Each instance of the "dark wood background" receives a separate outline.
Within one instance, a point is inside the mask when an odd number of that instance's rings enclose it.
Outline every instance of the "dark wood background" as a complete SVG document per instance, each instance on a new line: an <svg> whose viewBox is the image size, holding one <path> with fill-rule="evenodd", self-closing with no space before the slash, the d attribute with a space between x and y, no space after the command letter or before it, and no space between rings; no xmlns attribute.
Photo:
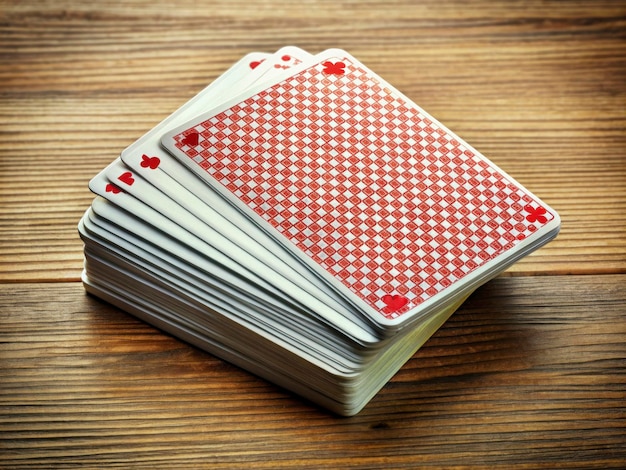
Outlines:
<svg viewBox="0 0 626 470"><path fill-rule="evenodd" d="M0 467L5 468L358 468L623 468L626 464L626 6L623 1L270 1L0 1L0 429ZM558 211L564 222L560 237L477 291L356 418L339 418L249 374L185 344L84 293L79 281L83 250L75 225L93 198L86 183L125 148L250 51L271 51L294 44L315 53L330 47L345 48L461 136Z"/></svg>

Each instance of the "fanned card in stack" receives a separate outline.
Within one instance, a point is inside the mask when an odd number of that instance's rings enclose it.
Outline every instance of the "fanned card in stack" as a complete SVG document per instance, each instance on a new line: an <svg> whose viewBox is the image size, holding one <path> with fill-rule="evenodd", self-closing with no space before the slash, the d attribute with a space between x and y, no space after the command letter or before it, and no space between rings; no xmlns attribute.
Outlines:
<svg viewBox="0 0 626 470"><path fill-rule="evenodd" d="M158 126L140 138L89 183L97 197L80 222L79 231L85 243L85 290L172 334L344 416L356 414L476 288L557 235L560 223L557 213L410 100L345 51L333 49L314 56L298 48L286 47L273 54L250 53Z"/></svg>

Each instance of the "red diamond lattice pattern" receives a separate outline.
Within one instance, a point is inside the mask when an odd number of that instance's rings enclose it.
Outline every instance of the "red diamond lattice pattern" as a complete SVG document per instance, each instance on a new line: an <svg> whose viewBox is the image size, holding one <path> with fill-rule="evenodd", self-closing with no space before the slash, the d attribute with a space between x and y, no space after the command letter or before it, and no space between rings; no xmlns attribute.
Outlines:
<svg viewBox="0 0 626 470"><path fill-rule="evenodd" d="M307 255L383 315L392 318L402 314L516 245L543 224L526 221L523 206L538 203L460 140L366 70L344 58L336 58L347 64L345 75L324 75L322 65L314 66L255 95L192 128L201 134L197 146L189 147L180 142L188 130L175 137L183 152ZM402 311L390 312L381 299L386 294L406 295L409 301Z"/></svg>

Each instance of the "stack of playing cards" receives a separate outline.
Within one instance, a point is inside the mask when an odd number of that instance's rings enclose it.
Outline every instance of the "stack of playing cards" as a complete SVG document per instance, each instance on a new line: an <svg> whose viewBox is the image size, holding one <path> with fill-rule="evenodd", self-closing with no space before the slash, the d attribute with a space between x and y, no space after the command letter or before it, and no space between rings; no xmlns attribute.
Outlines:
<svg viewBox="0 0 626 470"><path fill-rule="evenodd" d="M79 231L85 243L84 285L88 291L176 336L345 416L357 413L476 288L558 234L559 215L479 153L345 51L334 49L313 56L298 48L286 47L273 54L250 53L163 122L133 144L89 183L97 197L80 222Z"/></svg>

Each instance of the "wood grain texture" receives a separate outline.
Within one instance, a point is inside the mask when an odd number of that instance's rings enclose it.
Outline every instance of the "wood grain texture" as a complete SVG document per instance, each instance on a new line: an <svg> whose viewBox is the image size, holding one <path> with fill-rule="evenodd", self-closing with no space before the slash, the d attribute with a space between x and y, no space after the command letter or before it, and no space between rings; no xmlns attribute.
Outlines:
<svg viewBox="0 0 626 470"><path fill-rule="evenodd" d="M357 417L340 418L316 408L266 382L168 336L87 295L79 284L6 284L0 286L0 468L96 467L117 466L128 468L417 468L427 465L448 468L621 468L626 462L626 309L626 275L592 276L517 277L497 279L478 290L425 345Z"/></svg>
<svg viewBox="0 0 626 470"><path fill-rule="evenodd" d="M626 4L622 1L511 1L305 0L301 1L111 0L0 0L0 387L0 468L299 468L488 468L493 469L626 468ZM121 151L207 85L248 51L274 51L284 45L296 45L315 53L333 46L347 49L560 212L564 228L557 239L480 289L426 344L357 417L337 418L266 382L160 332L86 294L78 281L82 265L82 246L75 226L92 199L86 183Z"/></svg>
<svg viewBox="0 0 626 470"><path fill-rule="evenodd" d="M255 50L271 51L290 43L317 52L329 47L344 47L430 112L560 212L563 219L563 231L555 242L512 267L507 274L624 273L626 266L626 9L622 1L512 2L305 1L299 2L180 1L175 4L158 1L94 2L0 1L0 133L0 281L39 281L78 280L82 261L82 247L74 226L92 199L86 182L126 147L205 86L245 53Z"/></svg>

